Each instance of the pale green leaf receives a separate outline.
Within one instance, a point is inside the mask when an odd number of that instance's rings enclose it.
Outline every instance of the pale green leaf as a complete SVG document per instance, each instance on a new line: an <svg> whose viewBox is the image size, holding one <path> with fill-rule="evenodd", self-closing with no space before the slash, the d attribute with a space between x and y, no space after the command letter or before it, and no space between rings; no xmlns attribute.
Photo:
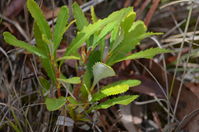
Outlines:
<svg viewBox="0 0 199 132"><path fill-rule="evenodd" d="M105 64L101 63L102 62L97 62L93 67L93 75L94 77L93 86L97 84L100 80L108 77L115 76L116 75L113 69Z"/></svg>
<svg viewBox="0 0 199 132"><path fill-rule="evenodd" d="M128 79L130 80L123 80L115 82L112 83L104 87L106 88L118 85L125 85L123 84L130 86L128 87L133 87L141 84L141 81L139 80L134 80Z"/></svg>
<svg viewBox="0 0 199 132"><path fill-rule="evenodd" d="M93 6L92 5L90 10L91 12L91 18L93 23L97 22L98 20L97 15L96 17L95 11Z"/></svg>
<svg viewBox="0 0 199 132"><path fill-rule="evenodd" d="M118 104L123 105L127 105L133 101L137 98L138 98L138 95L128 95L124 96L120 96L116 98L110 99L104 102L99 104L100 105L95 106L92 108L93 110L102 109L106 109L114 105Z"/></svg>
<svg viewBox="0 0 199 132"><path fill-rule="evenodd" d="M47 107L48 110L50 111L54 111L60 109L66 102L66 98L61 96L62 97L56 98L46 98L45 103Z"/></svg>
<svg viewBox="0 0 199 132"><path fill-rule="evenodd" d="M101 39L105 38L105 36L113 30L118 24L117 20L116 22L112 22L108 24L105 26L97 37L97 38L92 45L93 50L97 45L97 44Z"/></svg>
<svg viewBox="0 0 199 132"><path fill-rule="evenodd" d="M135 19L136 15L136 13L132 11L132 12L129 13L123 20L121 24L121 28L123 29L125 33L129 33L128 32L132 25Z"/></svg>
<svg viewBox="0 0 199 132"><path fill-rule="evenodd" d="M68 60L80 60L80 57L74 56L64 56L59 58L55 61Z"/></svg>
<svg viewBox="0 0 199 132"><path fill-rule="evenodd" d="M93 95L93 97L92 101L97 101L105 97L112 95L120 94L125 92L130 88L128 87L133 87L141 84L141 81L137 80L120 80L122 81L118 81L110 84L104 87L103 88L103 89Z"/></svg>
<svg viewBox="0 0 199 132"><path fill-rule="evenodd" d="M116 48L113 44L114 49L109 52L109 58L106 63L106 64L111 65L112 65L116 62L119 62L116 60L119 60L124 57L131 51L139 44L140 44L139 42L143 39L143 35L144 35L147 29L146 28L145 24L141 21L137 21L133 23L129 31L127 32L129 33L124 34L124 37L121 43L116 45L118 46Z"/></svg>
<svg viewBox="0 0 199 132"><path fill-rule="evenodd" d="M108 96L120 94L126 92L129 88L129 86L125 84L120 84L122 85L110 86L112 87L107 87L101 90L93 95L92 100L94 102L102 99Z"/></svg>
<svg viewBox="0 0 199 132"><path fill-rule="evenodd" d="M68 22L69 14L68 8L66 6L62 6L58 15L54 31L53 37L53 41L55 46L54 51L55 53L55 51L58 47L62 39L63 35L65 31L65 28Z"/></svg>
<svg viewBox="0 0 199 132"><path fill-rule="evenodd" d="M89 23L85 16L84 15L83 11L82 10L76 2L75 2L72 7L73 7L73 11L74 17L76 20L76 22L78 30L80 30L81 31L84 27L88 25Z"/></svg>
<svg viewBox="0 0 199 132"><path fill-rule="evenodd" d="M98 20L97 22L93 24L89 24L88 26L84 27L84 29L80 32L77 34L77 36L72 42L67 49L66 53L64 54L66 55L70 55L74 53L74 52L76 53L78 48L81 47L81 46L85 41L89 39L89 37L95 33L96 32L101 30L101 28L102 28L106 25L112 22L113 21L119 20L121 21L123 17L125 17L131 10L132 12L132 8L128 7L130 8L125 8L119 11L117 11L113 13L106 18L102 20Z"/></svg>
<svg viewBox="0 0 199 132"><path fill-rule="evenodd" d="M43 58L47 58L47 57L43 52L43 51L34 46L31 45L23 41L21 41L17 39L16 38L16 37L12 35L12 34L8 32L4 32L3 34L4 38L5 41L11 45L18 47L23 48L30 52L39 56Z"/></svg>
<svg viewBox="0 0 199 132"><path fill-rule="evenodd" d="M58 79L59 81L72 84L77 84L81 83L80 77L73 77L71 78L66 79L60 78Z"/></svg>
<svg viewBox="0 0 199 132"><path fill-rule="evenodd" d="M117 60L117 62L125 60L140 59L141 58L152 59L155 55L163 53L167 53L172 52L172 51L168 49L156 48L151 48L149 49L135 53L131 55L125 57L119 60ZM116 63L115 61L114 63Z"/></svg>
<svg viewBox="0 0 199 132"><path fill-rule="evenodd" d="M88 88L92 87L91 86L91 80L93 76L93 66L96 62L100 62L101 60L101 56L100 51L96 50L95 50L92 52L91 53L88 58L88 63L86 65L86 70L83 76L83 82L86 86ZM86 87L82 87L81 92L86 94L87 92L85 88Z"/></svg>
<svg viewBox="0 0 199 132"><path fill-rule="evenodd" d="M34 0L27 0L27 7L32 16L36 22L41 32L46 35L48 39L51 39L51 34L50 27L47 22L43 14L41 9L40 8Z"/></svg>

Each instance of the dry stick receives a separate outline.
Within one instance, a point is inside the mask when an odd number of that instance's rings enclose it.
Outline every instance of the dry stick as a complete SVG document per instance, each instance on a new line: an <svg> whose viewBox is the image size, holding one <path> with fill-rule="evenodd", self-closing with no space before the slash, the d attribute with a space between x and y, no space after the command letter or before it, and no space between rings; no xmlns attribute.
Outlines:
<svg viewBox="0 0 199 132"><path fill-rule="evenodd" d="M22 35L26 40L27 41L29 41L29 37L27 36L25 31L23 30L19 24L19 23L16 22L11 20L10 19L6 17L1 14L0 13L0 18L2 18L2 19L7 21L15 26L17 29Z"/></svg>
<svg viewBox="0 0 199 132"><path fill-rule="evenodd" d="M26 6L24 6L24 13L26 26L26 33L29 35L27 35L30 39L31 37L31 35L29 27L29 16L28 11ZM30 41L30 40L29 39L29 41Z"/></svg>
<svg viewBox="0 0 199 132"><path fill-rule="evenodd" d="M177 26L178 24L178 23L173 13L171 13L171 16L174 22L177 27L177 29L178 29L181 34L183 34L183 30L178 26ZM185 19L184 21L186 21Z"/></svg>
<svg viewBox="0 0 199 132"><path fill-rule="evenodd" d="M177 127L175 132L180 132L180 131L185 125L189 123L190 120L199 114L199 109L197 109L193 111L185 116L183 120L179 123L178 127ZM192 37L192 41L193 43L194 39L197 28L199 21L199 16L198 16L194 30L194 33ZM190 53L189 53L187 58L186 65L188 62L190 57ZM192 48L192 44L191 42L190 48ZM185 74L186 69L185 69L183 75ZM187 64L186 67L185 68L187 68ZM184 78L183 79L184 81Z"/></svg>
<svg viewBox="0 0 199 132"><path fill-rule="evenodd" d="M152 0L145 0L140 9L136 12L137 16L137 19L140 19L141 15L141 14L147 6L151 1Z"/></svg>
<svg viewBox="0 0 199 132"><path fill-rule="evenodd" d="M6 52L3 48L0 47L0 51L4 54L8 62L10 69L12 73L12 75L14 75L13 71L13 67L11 62Z"/></svg>
<svg viewBox="0 0 199 132"><path fill-rule="evenodd" d="M174 1L164 5L159 8L161 9L166 8L166 7L177 4L183 2L189 2L193 0L176 0L178 1Z"/></svg>
<svg viewBox="0 0 199 132"><path fill-rule="evenodd" d="M183 24L185 24L183 23L187 20L182 20L181 22L177 23L176 23L175 27L174 27L167 32L161 37L164 38L165 38L169 35L175 30L181 26Z"/></svg>
<svg viewBox="0 0 199 132"><path fill-rule="evenodd" d="M168 97L160 83L158 81L150 71L148 68L138 61L136 59L136 62L144 68L155 81L160 88L164 95L167 100L169 100ZM173 116L171 117L176 117L173 115L171 114L173 113L170 113L168 109L166 109L162 103L158 100L157 97L154 96L155 99L157 99L157 101L158 102L160 106L162 106L164 110L169 114L167 115L171 115ZM172 108L169 102L169 107L167 108Z"/></svg>
<svg viewBox="0 0 199 132"><path fill-rule="evenodd" d="M177 61L174 74L173 79L171 84L170 97L173 91L175 80L178 68L180 61L180 57L181 57L184 45L187 31L188 31L188 29L191 17L193 7L193 3L191 3L191 7L188 14L188 17L184 33L183 40L180 47L180 51L177 57ZM181 93L182 87L184 81L184 77L182 81L181 81L177 96L177 97L174 109L174 116L176 113L178 104ZM172 118L171 122L173 122L174 118Z"/></svg>
<svg viewBox="0 0 199 132"><path fill-rule="evenodd" d="M170 122L170 114L169 116L170 112L169 113L170 109L172 109L173 108L169 106L171 106L169 100L169 89L168 78L166 68L166 63L164 54L162 54L163 58L164 75L165 77L166 86L167 100L166 100L168 111L168 125ZM158 46L158 47L162 48L162 46L158 40L154 37L150 37L151 39L155 41L155 42Z"/></svg>
<svg viewBox="0 0 199 132"><path fill-rule="evenodd" d="M199 109L197 109L191 112L192 113L187 114L179 124L176 129L175 132L181 132L181 129L187 125L191 120L192 119L199 114Z"/></svg>
<svg viewBox="0 0 199 132"><path fill-rule="evenodd" d="M154 13L156 10L159 4L160 0L153 0L153 2L152 6L147 14L147 15L144 21L145 25L148 26Z"/></svg>

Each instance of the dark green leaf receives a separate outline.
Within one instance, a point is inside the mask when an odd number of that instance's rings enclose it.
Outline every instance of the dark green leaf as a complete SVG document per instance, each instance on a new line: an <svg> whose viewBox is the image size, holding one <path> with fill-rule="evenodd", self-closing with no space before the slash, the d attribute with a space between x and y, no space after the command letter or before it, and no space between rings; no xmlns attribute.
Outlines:
<svg viewBox="0 0 199 132"><path fill-rule="evenodd" d="M50 27L47 22L41 10L37 4L34 0L28 0L27 3L27 7L32 16L36 22L41 32L46 35L48 39L51 39L51 34Z"/></svg>
<svg viewBox="0 0 199 132"><path fill-rule="evenodd" d="M84 12L83 14L82 10L76 2L73 4L73 11L74 17L76 20L77 27L80 32L84 27L88 25L89 23L84 15Z"/></svg>
<svg viewBox="0 0 199 132"><path fill-rule="evenodd" d="M66 6L62 6L58 15L56 23L53 38L54 36L53 41L55 46L54 51L55 52L59 45L62 39L63 35L65 31L65 28L68 22L69 14L68 8Z"/></svg>
<svg viewBox="0 0 199 132"><path fill-rule="evenodd" d="M12 35L12 34L8 32L4 32L3 34L4 38L5 41L11 45L26 49L28 51L39 56L43 58L47 58L47 57L43 52L43 51L37 48L36 47L24 42L25 41L21 41L17 39L16 38L16 37Z"/></svg>
<svg viewBox="0 0 199 132"><path fill-rule="evenodd" d="M121 96L116 98L110 99L104 102L99 104L100 105L95 106L92 108L93 110L102 109L106 109L114 105L119 104L123 105L127 105L133 101L137 98L138 98L138 95L128 95L124 96Z"/></svg>
<svg viewBox="0 0 199 132"><path fill-rule="evenodd" d="M45 103L47 107L48 110L50 111L54 111L60 109L66 102L66 98L61 96L62 97L56 98L46 98Z"/></svg>

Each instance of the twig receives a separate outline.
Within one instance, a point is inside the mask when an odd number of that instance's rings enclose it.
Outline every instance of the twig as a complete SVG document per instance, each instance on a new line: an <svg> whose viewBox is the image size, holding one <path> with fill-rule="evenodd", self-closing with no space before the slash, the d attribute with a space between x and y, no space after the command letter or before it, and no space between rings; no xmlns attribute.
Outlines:
<svg viewBox="0 0 199 132"><path fill-rule="evenodd" d="M180 58L182 54L182 51L184 46L187 30L188 32L188 29L191 17L193 6L193 2L191 5L190 11L189 9L188 17L184 33L183 40L181 44L180 49L181 49L177 57L177 61L174 74L173 79L171 84L170 97L171 95L172 91L173 93L174 82L175 84L175 79L177 72L178 66L180 62ZM175 105L174 110L174 114L175 116L177 110L179 99L181 94L182 86L184 81L184 77L182 81L181 81L177 96ZM173 122L174 118L173 117L171 121ZM187 60L188 62L189 57Z"/></svg>

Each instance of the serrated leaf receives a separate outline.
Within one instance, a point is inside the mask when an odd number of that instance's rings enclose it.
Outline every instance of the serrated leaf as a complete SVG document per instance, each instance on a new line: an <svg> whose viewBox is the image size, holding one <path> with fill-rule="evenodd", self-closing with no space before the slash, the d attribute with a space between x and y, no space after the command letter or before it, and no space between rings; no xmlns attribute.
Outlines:
<svg viewBox="0 0 199 132"><path fill-rule="evenodd" d="M62 96L58 98L46 98L45 103L46 105L48 110L50 111L54 111L60 109L66 102L66 98Z"/></svg>
<svg viewBox="0 0 199 132"><path fill-rule="evenodd" d="M76 38L75 39L74 38L72 42L67 49L66 53L64 54L66 55L70 55L77 52L77 50L85 41L89 39L89 37L95 33L96 32L100 30L107 24L113 21L120 20L129 13L132 9L133 8L125 8L119 11L117 11L113 13L106 18L102 20L98 20L97 22L93 24L89 24L88 26L84 27L84 29L80 32L78 33Z"/></svg>
<svg viewBox="0 0 199 132"><path fill-rule="evenodd" d="M92 49L94 49L97 45L98 42L102 39L109 33L115 28L113 27L116 27L118 23L116 20L116 22L112 22L108 24L105 26L97 37L97 41L96 39L92 45Z"/></svg>
<svg viewBox="0 0 199 132"><path fill-rule="evenodd" d="M46 35L48 39L51 39L51 34L50 27L47 22L42 12L42 11L34 0L28 0L27 3L27 7L32 16L36 22L41 32Z"/></svg>
<svg viewBox="0 0 199 132"><path fill-rule="evenodd" d="M65 28L68 22L69 14L68 8L66 6L62 6L58 15L56 23L54 32L53 37L54 37L53 40L55 46L54 51L55 52L57 48L58 48L63 36L64 32L65 32Z"/></svg>
<svg viewBox="0 0 199 132"><path fill-rule="evenodd" d="M3 34L4 38L5 41L11 45L19 47L25 49L30 52L39 56L43 58L47 58L47 57L43 52L43 51L34 46L31 45L23 41L21 41L17 39L16 38L16 37L12 35L12 34L8 32L4 32Z"/></svg>
<svg viewBox="0 0 199 132"><path fill-rule="evenodd" d="M46 55L49 55L49 49L47 43L44 42L42 38L42 34L37 24L38 23L34 23L33 27L34 35L36 42L36 47L43 50Z"/></svg>
<svg viewBox="0 0 199 132"><path fill-rule="evenodd" d="M131 55L125 57L119 60L117 60L118 62L121 61L125 60L140 59L141 58L152 59L155 55L163 53L167 53L172 52L172 51L168 49L156 48L151 48L149 49L135 53ZM116 63L115 61L114 63Z"/></svg>
<svg viewBox="0 0 199 132"><path fill-rule="evenodd" d="M48 45L43 39L42 36L44 37L44 33L43 36L39 28L35 22L34 24L34 34L36 42L36 46L40 49L42 49L48 57L49 58L42 59L41 57L41 62L42 66L47 73L48 76L53 82L55 85L56 79L55 72L52 65L50 61L50 55L49 57L50 51Z"/></svg>
<svg viewBox="0 0 199 132"><path fill-rule="evenodd" d="M116 75L113 69L107 65L100 62L97 62L93 67L93 74L94 78L93 85L94 86L102 79L109 77L114 76Z"/></svg>
<svg viewBox="0 0 199 132"><path fill-rule="evenodd" d="M138 98L138 95L128 95L124 96L121 96L116 98L110 99L104 102L99 104L100 105L95 106L92 108L93 110L102 109L106 109L114 105L119 104L123 105L127 105L133 101L137 98Z"/></svg>
<svg viewBox="0 0 199 132"><path fill-rule="evenodd" d="M118 81L110 84L104 87L103 88L103 89L93 95L93 97L92 101L96 101L100 100L105 97L112 95L114 95L126 92L128 90L129 88L129 87L133 87L141 84L141 81L139 80L120 80L122 81ZM107 89L109 92L109 87L110 89L110 94L106 92ZM127 90L127 87L125 85L129 86L128 87L128 88ZM105 90L105 93L104 91ZM112 90L114 91L111 91Z"/></svg>
<svg viewBox="0 0 199 132"><path fill-rule="evenodd" d="M129 91L129 86L125 84L120 84L122 85L110 86L112 87L107 87L94 94L92 100L93 102L98 101L104 98L109 96L114 95L120 94L126 92L128 89Z"/></svg>
<svg viewBox="0 0 199 132"><path fill-rule="evenodd" d="M95 7L91 6L91 18L93 23L97 22L98 20L94 10L94 8Z"/></svg>
<svg viewBox="0 0 199 132"><path fill-rule="evenodd" d="M80 77L73 77L71 78L65 79L59 78L58 80L63 82L73 84L77 84L81 83Z"/></svg>
<svg viewBox="0 0 199 132"><path fill-rule="evenodd" d="M125 85L123 84L130 86L128 87L133 87L141 84L141 81L139 80L134 80L128 79L130 80L123 80L115 82L112 83L104 87L105 88L106 88L118 85Z"/></svg>
<svg viewBox="0 0 199 132"><path fill-rule="evenodd" d="M64 56L59 58L55 61L68 60L80 60L80 57L74 56Z"/></svg>
<svg viewBox="0 0 199 132"><path fill-rule="evenodd" d="M129 13L124 19L121 24L121 28L123 29L125 33L129 33L128 32L132 25L135 19L136 15L136 13L132 11L132 12Z"/></svg>
<svg viewBox="0 0 199 132"><path fill-rule="evenodd" d="M83 11L82 10L76 2L75 2L72 7L73 7L73 11L74 17L76 20L76 22L78 30L80 30L81 31L84 27L88 25L89 23L85 16L84 15Z"/></svg>
<svg viewBox="0 0 199 132"><path fill-rule="evenodd" d="M106 64L111 65L112 65L117 62L119 62L116 60L119 60L124 57L139 44L141 43L139 43L143 38L143 33L144 35L147 29L145 25L142 21L137 21L133 23L129 31L124 36L124 37L123 41L119 44L117 44L117 47L110 51L112 52L109 52L109 58L106 63ZM113 46L114 48L114 45Z"/></svg>

